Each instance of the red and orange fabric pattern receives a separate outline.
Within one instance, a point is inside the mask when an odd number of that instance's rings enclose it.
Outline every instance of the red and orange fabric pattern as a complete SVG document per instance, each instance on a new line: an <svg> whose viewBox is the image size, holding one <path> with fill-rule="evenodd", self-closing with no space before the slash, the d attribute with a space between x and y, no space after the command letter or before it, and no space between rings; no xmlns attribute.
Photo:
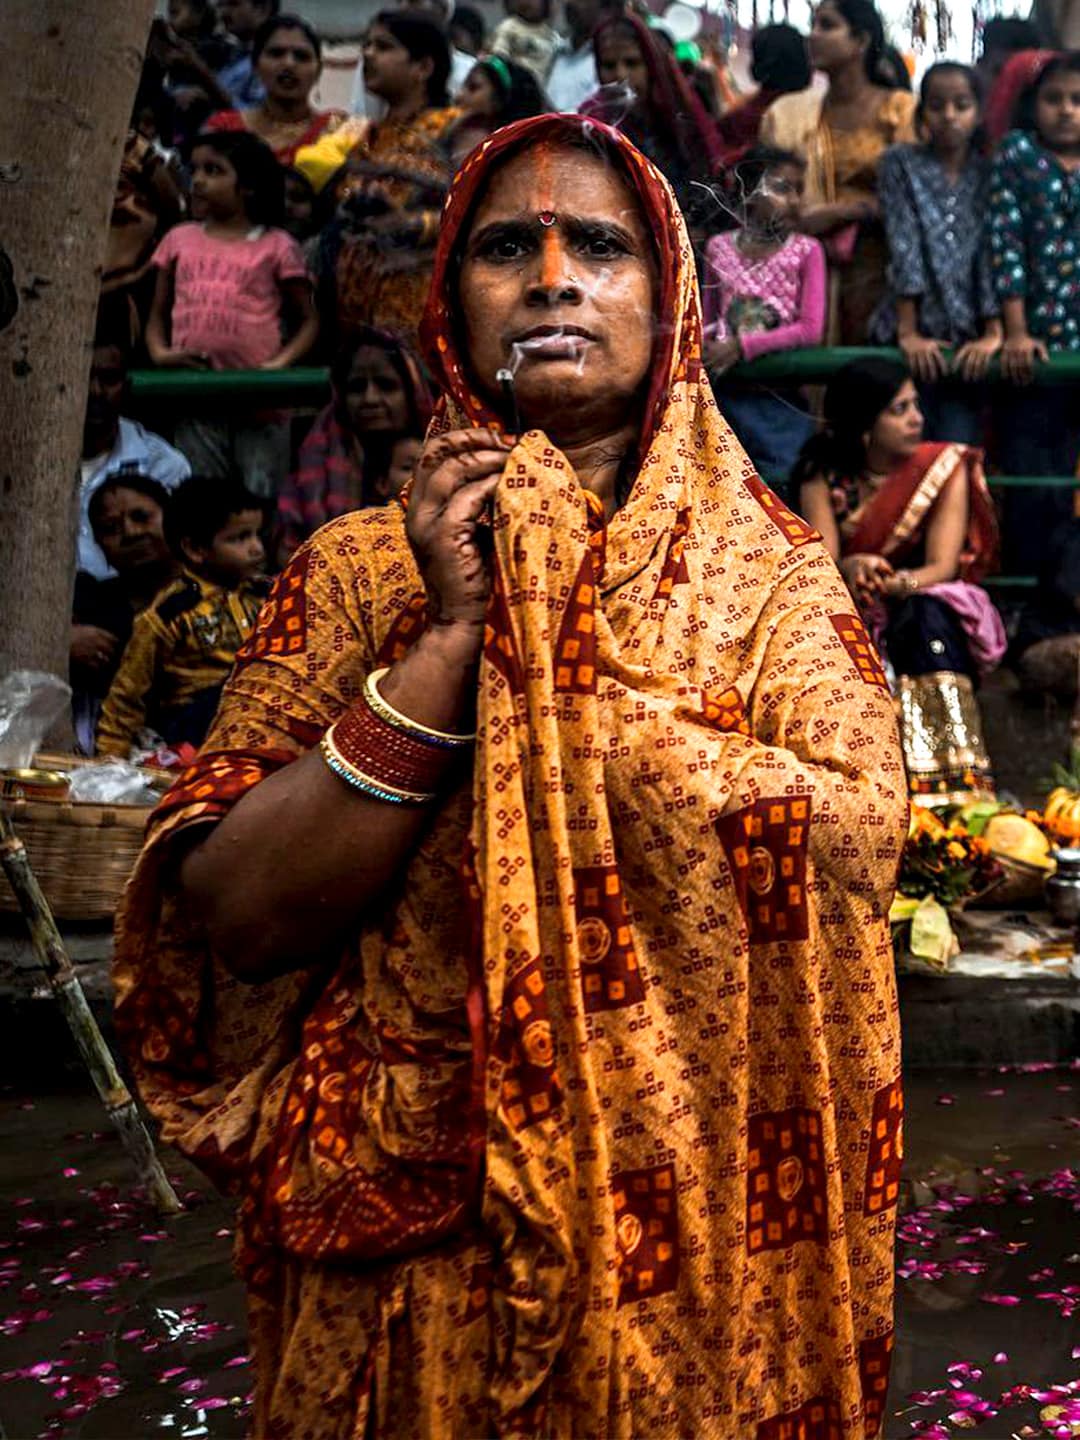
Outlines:
<svg viewBox="0 0 1080 1440"><path fill-rule="evenodd" d="M285 572L235 673L207 748L162 804L120 920L116 1012L144 1095L171 1139L241 1197L240 1262L250 1287L258 1436L332 1440L361 1435L699 1436L852 1440L879 1433L892 1343L892 1244L901 1152L900 1052L888 913L906 822L906 790L890 696L867 657L848 594L815 535L760 484L715 405L700 363L700 314L691 248L668 185L624 139L592 122L548 116L502 131L470 157L447 204L427 332L447 395L436 426L485 419L452 334L453 256L495 160L537 138L600 144L625 174L660 245L661 324L634 488L607 525L558 449L535 429L513 449L493 509L494 591L479 678L477 752L378 914L363 920L345 954L263 987L239 986L205 950L177 892L172 864L178 834L215 821L252 785L305 750L358 698L365 675L403 652L424 624L423 594L398 507L342 517L315 536Z"/></svg>

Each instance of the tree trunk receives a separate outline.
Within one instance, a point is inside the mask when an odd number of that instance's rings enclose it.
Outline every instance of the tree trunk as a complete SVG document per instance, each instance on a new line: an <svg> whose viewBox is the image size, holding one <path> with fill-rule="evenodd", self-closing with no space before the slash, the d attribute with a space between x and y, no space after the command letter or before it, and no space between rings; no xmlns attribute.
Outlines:
<svg viewBox="0 0 1080 1440"><path fill-rule="evenodd" d="M40 668L66 677L73 578L78 467L94 318L115 182L155 0L3 0L3 43L0 47L0 306L0 410L4 440L0 453L0 679L13 668Z"/></svg>

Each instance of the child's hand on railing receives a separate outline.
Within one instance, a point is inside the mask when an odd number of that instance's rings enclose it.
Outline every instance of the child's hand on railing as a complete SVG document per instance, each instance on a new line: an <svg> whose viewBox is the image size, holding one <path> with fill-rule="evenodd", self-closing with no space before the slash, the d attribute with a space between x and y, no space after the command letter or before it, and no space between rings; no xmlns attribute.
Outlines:
<svg viewBox="0 0 1080 1440"><path fill-rule="evenodd" d="M947 362L940 342L917 332L912 332L898 336L898 344L914 378L926 384L944 378L948 368Z"/></svg>
<svg viewBox="0 0 1080 1440"><path fill-rule="evenodd" d="M1050 355L1044 342L1026 334L1007 338L1003 345L1001 355L1001 369L1003 377L1015 384L1024 385L1030 384L1034 377L1035 361L1046 362Z"/></svg>
<svg viewBox="0 0 1080 1440"><path fill-rule="evenodd" d="M158 367L200 370L211 369L209 357L203 353L187 349L169 347L156 349L151 355Z"/></svg>
<svg viewBox="0 0 1080 1440"><path fill-rule="evenodd" d="M984 335L978 339L967 342L956 353L953 360L953 370L967 382L977 382L983 380L988 373L991 361L1002 349L1002 339L1000 333Z"/></svg>

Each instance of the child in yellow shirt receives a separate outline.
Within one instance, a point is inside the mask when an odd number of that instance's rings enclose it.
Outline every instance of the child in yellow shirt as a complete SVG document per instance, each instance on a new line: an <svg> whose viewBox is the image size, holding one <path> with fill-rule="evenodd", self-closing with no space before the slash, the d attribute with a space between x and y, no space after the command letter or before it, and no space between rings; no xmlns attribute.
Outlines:
<svg viewBox="0 0 1080 1440"><path fill-rule="evenodd" d="M172 746L202 743L216 712L219 696L240 648L250 636L267 590L262 576L265 554L260 532L265 517L260 501L239 483L196 477L185 482L172 497L165 518L165 535L182 568L180 573L135 620L132 634L103 707L96 735L97 755L128 758L140 731L148 728Z"/></svg>

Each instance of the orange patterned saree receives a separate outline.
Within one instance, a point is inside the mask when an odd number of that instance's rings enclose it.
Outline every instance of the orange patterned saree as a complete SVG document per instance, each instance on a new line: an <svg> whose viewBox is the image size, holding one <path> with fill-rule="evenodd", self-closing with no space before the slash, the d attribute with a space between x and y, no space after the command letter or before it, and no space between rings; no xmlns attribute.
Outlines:
<svg viewBox="0 0 1080 1440"><path fill-rule="evenodd" d="M258 781L309 748L359 695L365 674L403 654L424 625L424 597L398 508L349 514L321 530L286 569L236 670L204 752L162 804L121 915L116 968L119 1020L143 1095L174 1142L241 1198L239 1261L247 1282L257 1373L255 1435L290 1440L375 1436L734 1437L861 1440L880 1431L892 1343L892 1244L902 1150L899 1032L887 914L906 825L906 790L889 691L847 592L814 533L760 484L716 407L700 363L700 316L692 253L670 189L621 136L573 117L543 117L502 131L469 158L448 201L426 333L447 396L436 426L490 420L466 375L451 324L455 249L495 161L533 139L590 136L623 171L658 241L661 321L635 485L607 525L555 444L535 429L511 453L493 508L493 593L479 679L476 755L377 912L362 917L344 955L254 988L230 979L187 916L173 876L177 836L217 820Z"/></svg>

